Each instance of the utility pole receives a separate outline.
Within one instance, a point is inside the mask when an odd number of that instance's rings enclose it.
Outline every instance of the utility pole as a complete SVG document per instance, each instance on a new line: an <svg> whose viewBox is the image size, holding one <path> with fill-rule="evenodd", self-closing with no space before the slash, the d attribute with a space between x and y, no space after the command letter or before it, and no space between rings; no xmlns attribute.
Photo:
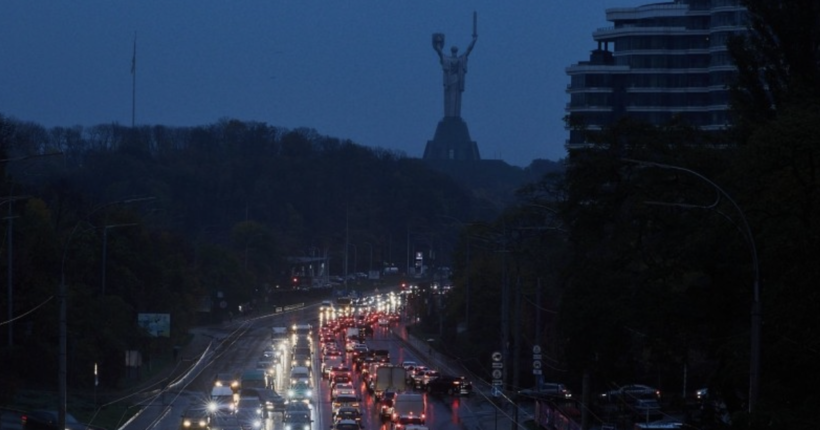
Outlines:
<svg viewBox="0 0 820 430"><path fill-rule="evenodd" d="M507 238L506 221L504 221L502 235L502 279L501 322L501 349L503 356L503 362L510 363L509 350L509 286L507 268L506 255L508 251L507 246ZM502 380L505 385L508 381L508 370L509 366L505 365L502 370L503 371ZM506 387L502 384L502 391Z"/></svg>

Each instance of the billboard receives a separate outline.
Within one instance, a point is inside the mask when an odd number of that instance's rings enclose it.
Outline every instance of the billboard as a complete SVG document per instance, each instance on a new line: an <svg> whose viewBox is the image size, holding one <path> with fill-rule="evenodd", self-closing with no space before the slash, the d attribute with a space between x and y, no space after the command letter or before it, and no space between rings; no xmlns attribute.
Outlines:
<svg viewBox="0 0 820 430"><path fill-rule="evenodd" d="M155 337L170 337L170 314L148 313L138 313L138 324L145 332L148 336Z"/></svg>

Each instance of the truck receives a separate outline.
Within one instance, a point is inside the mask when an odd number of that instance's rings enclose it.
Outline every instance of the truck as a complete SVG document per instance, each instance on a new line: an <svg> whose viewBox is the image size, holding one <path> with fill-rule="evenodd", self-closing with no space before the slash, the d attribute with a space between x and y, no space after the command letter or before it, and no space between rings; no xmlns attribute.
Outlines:
<svg viewBox="0 0 820 430"><path fill-rule="evenodd" d="M375 374L370 376L370 380L369 384L377 401L381 399L383 393L387 390L393 391L398 393L406 391L406 371L402 366L396 365L382 365L375 368Z"/></svg>
<svg viewBox="0 0 820 430"><path fill-rule="evenodd" d="M422 393L403 392L396 394L394 401L394 408L392 422L398 427L413 423L414 424L424 424L426 416L426 406L424 397Z"/></svg>
<svg viewBox="0 0 820 430"><path fill-rule="evenodd" d="M275 326L271 328L271 343L274 349L280 349L282 344L287 342L289 337L289 331L287 327L281 326Z"/></svg>
<svg viewBox="0 0 820 430"><path fill-rule="evenodd" d="M269 388L272 381L269 379L266 371L259 369L248 369L243 372L240 378L240 389L260 389Z"/></svg>
<svg viewBox="0 0 820 430"><path fill-rule="evenodd" d="M360 333L359 332L359 328L357 327L348 327L346 330L345 338L346 342L348 340L359 340Z"/></svg>

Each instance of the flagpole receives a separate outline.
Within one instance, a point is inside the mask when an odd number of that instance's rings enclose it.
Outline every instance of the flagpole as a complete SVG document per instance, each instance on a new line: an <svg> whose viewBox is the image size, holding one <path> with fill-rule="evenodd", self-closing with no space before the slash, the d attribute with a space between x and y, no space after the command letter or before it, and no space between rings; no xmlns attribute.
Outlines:
<svg viewBox="0 0 820 430"><path fill-rule="evenodd" d="M132 62L131 70L132 76L132 128L136 127L135 126L135 105L136 83L136 31L134 37L133 47Z"/></svg>

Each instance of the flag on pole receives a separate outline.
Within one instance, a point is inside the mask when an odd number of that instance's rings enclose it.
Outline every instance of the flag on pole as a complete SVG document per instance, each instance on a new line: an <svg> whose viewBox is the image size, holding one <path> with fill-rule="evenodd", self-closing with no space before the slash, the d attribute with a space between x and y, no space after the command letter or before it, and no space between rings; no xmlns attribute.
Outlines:
<svg viewBox="0 0 820 430"><path fill-rule="evenodd" d="M133 48L132 60L131 69L131 73L135 75L136 63L136 36L134 37Z"/></svg>

